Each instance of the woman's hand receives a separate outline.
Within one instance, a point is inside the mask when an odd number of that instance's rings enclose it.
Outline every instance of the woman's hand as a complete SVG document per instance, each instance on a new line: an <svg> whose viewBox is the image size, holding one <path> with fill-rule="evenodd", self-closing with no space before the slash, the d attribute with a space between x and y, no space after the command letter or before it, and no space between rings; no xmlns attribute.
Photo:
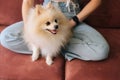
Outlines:
<svg viewBox="0 0 120 80"><path fill-rule="evenodd" d="M75 28L73 27L77 24L72 20L74 19L70 19L69 22L71 28Z"/></svg>
<svg viewBox="0 0 120 80"><path fill-rule="evenodd" d="M71 28L73 28L77 25L82 22L78 17L79 16L75 16L71 19L70 19L69 23Z"/></svg>

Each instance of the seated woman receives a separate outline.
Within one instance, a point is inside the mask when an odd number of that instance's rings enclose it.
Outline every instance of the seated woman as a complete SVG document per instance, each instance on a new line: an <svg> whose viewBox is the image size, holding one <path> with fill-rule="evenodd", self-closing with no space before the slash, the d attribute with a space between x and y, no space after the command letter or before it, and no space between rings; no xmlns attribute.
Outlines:
<svg viewBox="0 0 120 80"><path fill-rule="evenodd" d="M86 19L100 4L101 2L101 0L90 0L88 4L81 10L80 9L79 0L44 0L43 6L44 5L51 1L52 4L64 13L67 18L70 19L69 24L72 26L70 26L73 30L74 34L69 43L66 47L65 50L62 50L62 53L66 59L70 61L70 60L75 59L75 58L84 60L89 61L89 60L96 61L106 59L108 55L109 51L109 46L107 42L103 36L97 31L95 29L88 25L83 22L82 21ZM23 0L22 11L23 21L15 23L15 24L9 26L1 32L0 39L1 45L8 49L17 53L26 54L32 54L32 52L28 50L28 49L22 37L22 29L27 20L28 11L32 6L33 8L34 0Z"/></svg>

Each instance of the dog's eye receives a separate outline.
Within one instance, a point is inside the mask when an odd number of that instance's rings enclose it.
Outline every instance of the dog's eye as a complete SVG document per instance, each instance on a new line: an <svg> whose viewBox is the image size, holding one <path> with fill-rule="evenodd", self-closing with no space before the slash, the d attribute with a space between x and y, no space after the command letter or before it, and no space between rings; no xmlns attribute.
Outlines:
<svg viewBox="0 0 120 80"><path fill-rule="evenodd" d="M50 25L50 22L46 22L46 25Z"/></svg>
<svg viewBox="0 0 120 80"><path fill-rule="evenodd" d="M56 24L58 22L56 18L55 20Z"/></svg>

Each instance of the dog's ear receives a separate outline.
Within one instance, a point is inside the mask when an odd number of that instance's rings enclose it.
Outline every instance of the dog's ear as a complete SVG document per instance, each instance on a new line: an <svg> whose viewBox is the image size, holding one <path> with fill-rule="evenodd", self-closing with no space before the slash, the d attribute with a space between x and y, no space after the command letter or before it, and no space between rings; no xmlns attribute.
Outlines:
<svg viewBox="0 0 120 80"><path fill-rule="evenodd" d="M35 7L35 11L37 15L40 15L41 13L44 9L42 6L43 5L36 5Z"/></svg>
<svg viewBox="0 0 120 80"><path fill-rule="evenodd" d="M54 9L54 7L50 1L46 6L46 8L50 9Z"/></svg>

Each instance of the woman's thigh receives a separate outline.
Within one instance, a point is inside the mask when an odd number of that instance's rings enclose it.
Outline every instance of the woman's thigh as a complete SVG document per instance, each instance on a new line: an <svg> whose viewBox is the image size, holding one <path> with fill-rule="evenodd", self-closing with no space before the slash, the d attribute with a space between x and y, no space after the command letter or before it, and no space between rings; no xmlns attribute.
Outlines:
<svg viewBox="0 0 120 80"><path fill-rule="evenodd" d="M22 33L23 25L24 25L22 21L20 22L18 22L9 26L2 31L0 37L0 39L1 45L10 50L18 53L31 54L31 50L30 52L24 41L22 37Z"/></svg>
<svg viewBox="0 0 120 80"><path fill-rule="evenodd" d="M71 40L70 39L70 43L67 46L66 50L67 52L65 54L66 58L70 60L76 58L82 59L85 60L100 60L105 59L108 55L109 50L109 46L107 42L104 38L100 33L90 26L84 23L81 24L75 28L73 32L74 32L74 34Z"/></svg>

